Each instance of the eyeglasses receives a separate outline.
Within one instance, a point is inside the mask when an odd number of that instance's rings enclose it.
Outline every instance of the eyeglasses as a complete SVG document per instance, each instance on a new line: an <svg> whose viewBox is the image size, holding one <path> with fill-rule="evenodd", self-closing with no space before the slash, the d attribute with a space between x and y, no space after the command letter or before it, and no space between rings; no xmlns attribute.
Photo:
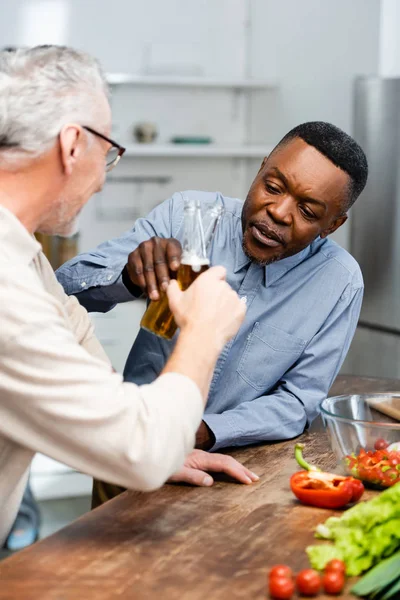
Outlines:
<svg viewBox="0 0 400 600"><path fill-rule="evenodd" d="M126 148L117 143L106 136L87 126L83 126L84 129L97 136L112 145L107 154L106 171L109 172L115 167L126 150Z"/></svg>

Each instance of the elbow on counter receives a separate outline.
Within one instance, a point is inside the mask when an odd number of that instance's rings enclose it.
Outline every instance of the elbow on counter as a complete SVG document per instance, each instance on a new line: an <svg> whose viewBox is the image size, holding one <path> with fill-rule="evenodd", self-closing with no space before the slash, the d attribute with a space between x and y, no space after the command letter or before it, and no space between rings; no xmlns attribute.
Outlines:
<svg viewBox="0 0 400 600"><path fill-rule="evenodd" d="M129 489L144 492L152 492L162 487L168 480L179 468L171 467L170 465L152 464L148 461L139 471L137 463L131 462L131 476L123 484ZM183 458L181 464L183 464Z"/></svg>
<svg viewBox="0 0 400 600"><path fill-rule="evenodd" d="M133 489L137 491L144 492L151 492L155 491L163 486L168 480L171 474L161 477L153 474L149 474L135 481L135 486L128 486L128 489Z"/></svg>
<svg viewBox="0 0 400 600"><path fill-rule="evenodd" d="M145 492L150 492L160 488L167 482L169 478L181 468L188 453L193 449L195 440L194 432L189 434L187 431L181 431L180 436L176 430L175 435L175 443L165 438L161 439L156 437L150 436L147 444L143 443L140 448L140 451L136 445L136 451L129 451L125 453L123 459L125 475L125 481L124 485L129 489Z"/></svg>
<svg viewBox="0 0 400 600"><path fill-rule="evenodd" d="M203 410L202 398L197 386L188 378L180 374L168 373L160 376L155 382L138 387L128 381L122 384L123 391L139 391L140 399L136 405L136 411L133 417L131 428L127 428L117 443L119 447L119 458L117 462L124 478L125 487L142 491L152 491L160 487L175 473L182 467L186 457L194 448L196 431L201 421ZM123 422L127 424L126 417Z"/></svg>

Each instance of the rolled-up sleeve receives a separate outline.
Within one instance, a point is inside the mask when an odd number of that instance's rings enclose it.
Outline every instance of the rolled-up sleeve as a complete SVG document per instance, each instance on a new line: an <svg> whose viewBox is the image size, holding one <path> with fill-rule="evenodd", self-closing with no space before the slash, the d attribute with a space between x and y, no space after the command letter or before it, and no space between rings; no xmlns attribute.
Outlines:
<svg viewBox="0 0 400 600"><path fill-rule="evenodd" d="M79 301L88 311L105 312L110 310L118 303L131 301L140 296L133 295L125 286L122 277L122 272L127 262L129 254L137 248L139 244L155 236L165 238L174 237L181 226L183 221L183 198L181 193L177 193L151 211L148 216L137 220L134 227L119 237L102 243L92 251L81 254L66 263L56 271L56 276L68 295L74 294Z"/></svg>
<svg viewBox="0 0 400 600"><path fill-rule="evenodd" d="M321 328L308 344L299 360L283 375L274 390L253 400L242 403L234 409L218 414L205 414L203 418L214 434L215 442L212 451L229 446L239 446L266 441L289 439L301 434L317 415L320 402L325 398L346 356L357 325L362 303L363 288L349 285L343 293L339 301Z"/></svg>

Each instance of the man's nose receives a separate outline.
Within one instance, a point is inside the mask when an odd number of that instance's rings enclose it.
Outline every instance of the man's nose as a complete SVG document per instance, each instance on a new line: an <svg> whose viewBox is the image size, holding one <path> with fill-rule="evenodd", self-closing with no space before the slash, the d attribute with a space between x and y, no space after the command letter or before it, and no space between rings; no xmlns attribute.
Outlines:
<svg viewBox="0 0 400 600"><path fill-rule="evenodd" d="M288 196L278 198L277 198L272 202L267 205L267 211L273 220L277 223L285 225L291 225L293 216L292 214L293 210L293 200Z"/></svg>

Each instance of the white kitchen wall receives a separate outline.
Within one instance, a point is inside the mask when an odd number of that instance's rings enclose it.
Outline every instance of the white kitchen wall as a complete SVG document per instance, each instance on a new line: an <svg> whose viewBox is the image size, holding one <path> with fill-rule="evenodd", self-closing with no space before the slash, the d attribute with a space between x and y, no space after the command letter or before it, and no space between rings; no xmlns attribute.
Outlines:
<svg viewBox="0 0 400 600"><path fill-rule="evenodd" d="M381 0L380 40L379 74L383 77L400 77L400 38L399 34L400 22L400 2L397 0Z"/></svg>
<svg viewBox="0 0 400 600"><path fill-rule="evenodd" d="M304 121L322 120L331 122L352 134L352 96L353 82L356 75L377 74L379 58L380 0L301 0L252 0L252 36L250 65L252 76L276 78L279 82L279 103L271 137L278 139L294 126ZM335 234L335 238L342 246L349 248L350 228L346 225Z"/></svg>
<svg viewBox="0 0 400 600"><path fill-rule="evenodd" d="M243 75L244 65L244 21L246 17L246 2L241 0L34 0L1 0L0 5L0 40L3 45L31 45L43 43L69 44L92 53L100 59L106 70L138 73L150 70L164 70L177 69L189 71L194 68L199 74L231 77Z"/></svg>

